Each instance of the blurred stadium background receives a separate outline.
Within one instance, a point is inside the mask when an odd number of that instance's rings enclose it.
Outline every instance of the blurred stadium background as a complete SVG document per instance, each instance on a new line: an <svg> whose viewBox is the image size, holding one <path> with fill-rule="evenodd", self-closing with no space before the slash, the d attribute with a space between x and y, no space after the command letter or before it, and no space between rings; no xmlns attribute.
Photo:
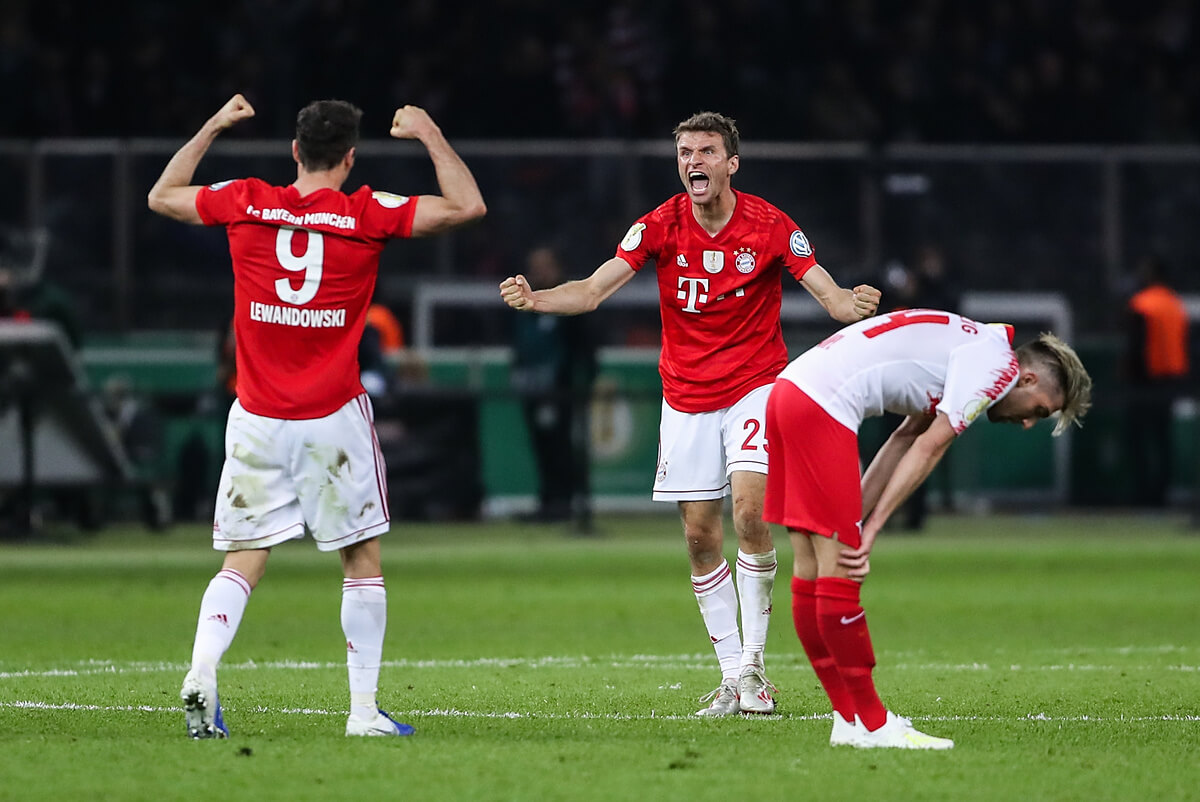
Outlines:
<svg viewBox="0 0 1200 802"><path fill-rule="evenodd" d="M895 294L921 247L936 246L946 256L946 285L967 315L1016 323L1019 340L1051 327L1075 343L1097 382L1096 404L1085 428L1056 441L975 426L931 485L935 509L1116 507L1131 503L1123 426L1127 395L1119 373L1123 309L1141 255L1163 254L1194 318L1200 314L1200 145L1200 64L1196 8L1183 0L1038 2L789 2L785 0L436 3L312 2L116 3L3 0L0 24L0 226L0 270L10 302L62 328L39 345L0 328L0 533L21 532L32 519L96 525L138 516L154 526L203 517L217 478L223 413L216 364L233 297L224 235L158 219L145 208L145 194L174 150L234 91L245 92L260 114L222 139L200 166L198 183L253 174L283 184L295 177L287 152L295 111L310 99L339 96L364 107L364 138L351 182L414 195L436 189L422 150L384 137L393 108L407 102L427 107L473 170L491 210L482 224L446 238L395 244L384 253L377 298L400 318L408 342L392 395L378 404L397 517L432 520L505 516L533 508L536 477L522 419L508 382L510 317L494 289L538 243L560 247L572 276L583 275L610 255L630 222L678 190L669 133L675 122L703 108L737 117L745 140L737 188L767 197L803 226L822 262L843 285L868 280ZM654 466L658 407L657 318L652 282L640 279L594 315L603 366L592 407L592 483L596 510L645 510ZM1168 502L1178 509L1198 503L1196 404L1185 396L1171 412L1176 461ZM831 329L798 285L786 280L785 329L793 353L810 346ZM82 435L83 418L119 425Z"/></svg>

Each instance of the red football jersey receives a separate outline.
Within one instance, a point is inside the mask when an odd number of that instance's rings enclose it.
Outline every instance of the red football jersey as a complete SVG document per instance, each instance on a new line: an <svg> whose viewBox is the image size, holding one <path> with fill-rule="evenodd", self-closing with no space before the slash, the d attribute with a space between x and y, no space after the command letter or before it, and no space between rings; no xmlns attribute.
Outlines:
<svg viewBox="0 0 1200 802"><path fill-rule="evenodd" d="M730 406L753 389L771 383L788 361L780 320L782 268L786 268L798 281L816 262L811 246L799 228L785 213L759 197L738 191L733 217L715 237L709 235L693 217L690 198L682 192L638 220L620 243L616 255L638 271L649 261L656 261L662 323L662 346L660 366L665 401L682 412L706 412Z"/></svg>
<svg viewBox="0 0 1200 802"><path fill-rule="evenodd" d="M243 407L254 414L280 419L307 419L327 416L363 392L357 353L377 275L381 250L389 239L410 236L418 198L375 192L365 186L351 194L324 188L301 198L294 186L278 187L254 178L216 183L199 191L195 205L204 224L226 226L234 274L237 395Z"/></svg>

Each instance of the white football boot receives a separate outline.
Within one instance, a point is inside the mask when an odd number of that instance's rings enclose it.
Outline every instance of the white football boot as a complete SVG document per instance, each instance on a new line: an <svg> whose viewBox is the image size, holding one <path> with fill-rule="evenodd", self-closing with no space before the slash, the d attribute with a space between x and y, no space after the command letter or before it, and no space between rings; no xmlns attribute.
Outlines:
<svg viewBox="0 0 1200 802"><path fill-rule="evenodd" d="M386 712L377 709L377 714L373 719L361 718L352 714L348 717L345 734L349 736L404 736L413 735L415 730L412 726L393 720Z"/></svg>
<svg viewBox="0 0 1200 802"><path fill-rule="evenodd" d="M700 702L711 702L708 706L697 711L694 715L704 717L718 717L734 715L740 712L739 695L737 685L731 680L723 680L721 684L711 692L700 698Z"/></svg>
<svg viewBox="0 0 1200 802"><path fill-rule="evenodd" d="M953 740L932 736L916 730L909 719L898 716L888 710L886 723L875 731L862 731L853 745L859 748L889 748L935 750L945 750L953 748L954 744Z"/></svg>
<svg viewBox="0 0 1200 802"><path fill-rule="evenodd" d="M186 726L189 737L196 739L227 738L229 733L224 721L218 697L215 676L204 675L191 669L186 676L180 692L181 699L184 705Z"/></svg>
<svg viewBox="0 0 1200 802"><path fill-rule="evenodd" d="M832 712L833 724L830 739L830 746L853 746L862 734L866 731L856 714L851 721L846 719L836 710Z"/></svg>
<svg viewBox="0 0 1200 802"><path fill-rule="evenodd" d="M762 666L750 665L743 669L738 681L739 708L742 713L755 714L771 714L775 712L776 703L772 694L776 690L772 683L767 679Z"/></svg>

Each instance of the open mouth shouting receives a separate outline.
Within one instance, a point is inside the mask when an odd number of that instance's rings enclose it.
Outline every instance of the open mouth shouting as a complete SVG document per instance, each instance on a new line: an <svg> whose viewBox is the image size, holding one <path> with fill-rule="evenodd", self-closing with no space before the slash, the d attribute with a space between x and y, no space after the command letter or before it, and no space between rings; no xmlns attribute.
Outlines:
<svg viewBox="0 0 1200 802"><path fill-rule="evenodd" d="M702 193L707 190L710 184L710 180L709 176L700 171L695 170L688 172L688 182L691 192L698 194Z"/></svg>

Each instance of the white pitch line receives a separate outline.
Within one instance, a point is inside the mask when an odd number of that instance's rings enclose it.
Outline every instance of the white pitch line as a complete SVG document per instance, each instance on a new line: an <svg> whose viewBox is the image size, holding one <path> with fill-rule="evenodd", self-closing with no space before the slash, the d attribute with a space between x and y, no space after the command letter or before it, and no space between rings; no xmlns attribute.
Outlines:
<svg viewBox="0 0 1200 802"><path fill-rule="evenodd" d="M394 711L389 715L399 718L449 718L571 721L576 720L640 721L661 720L700 720L694 715L658 715L653 711L644 715L586 712L554 713L503 711L471 711L454 708L435 708ZM1029 713L1017 716L967 716L963 715L941 716L931 715L910 717L915 721L944 722L985 722L1008 723L1016 722L1083 723L1200 722L1200 715L1123 716L1111 717L1089 715L1051 716L1041 713ZM178 714L182 708L141 705L110 706L72 703L50 703L20 700L0 702L0 708L55 711L142 712ZM262 706L254 706L242 711L235 707L227 707L228 712L241 713L317 716L346 716L347 711L306 708L286 708L274 709ZM804 714L781 713L771 716L753 717L753 721L808 721L827 722L831 720L830 714Z"/></svg>
<svg viewBox="0 0 1200 802"><path fill-rule="evenodd" d="M633 655L629 656L587 657L546 656L538 658L490 658L435 660L392 660L381 663L385 668L407 670L432 670L521 667L535 669L613 669L710 670L714 667L711 655L679 655L673 656ZM884 671L955 672L1081 672L1160 671L1200 672L1200 665L1119 665L1084 663L1070 663L1043 665L972 663L906 663L882 664ZM181 662L118 662L91 660L78 663L78 668L27 669L0 671L0 679L71 677L118 674L178 673L188 671L189 664ZM343 662L283 661L245 662L224 664L221 668L242 671L265 670L303 671L308 670L344 670ZM806 665L801 661L777 669L807 669Z"/></svg>

